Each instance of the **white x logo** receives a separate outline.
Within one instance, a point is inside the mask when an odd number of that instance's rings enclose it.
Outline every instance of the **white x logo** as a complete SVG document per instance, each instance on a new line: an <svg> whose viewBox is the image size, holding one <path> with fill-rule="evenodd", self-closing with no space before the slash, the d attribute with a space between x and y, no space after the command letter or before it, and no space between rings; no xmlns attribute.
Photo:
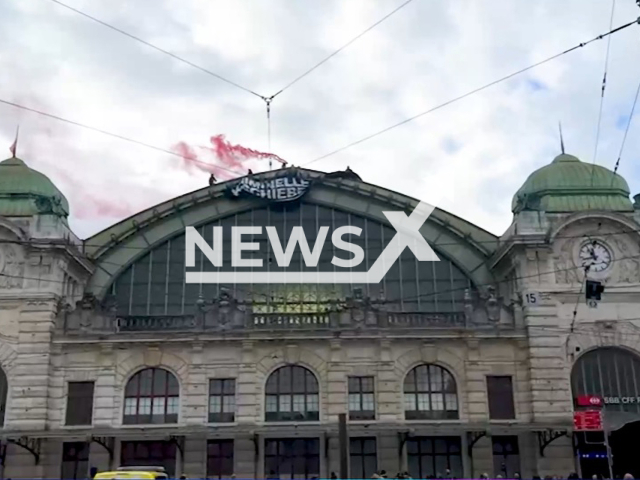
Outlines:
<svg viewBox="0 0 640 480"><path fill-rule="evenodd" d="M435 207L420 201L409 217L402 211L382 212L396 230L396 234L367 273L367 283L379 283L404 250L408 246L419 261L440 261L436 254L419 231L426 220L433 211Z"/></svg>

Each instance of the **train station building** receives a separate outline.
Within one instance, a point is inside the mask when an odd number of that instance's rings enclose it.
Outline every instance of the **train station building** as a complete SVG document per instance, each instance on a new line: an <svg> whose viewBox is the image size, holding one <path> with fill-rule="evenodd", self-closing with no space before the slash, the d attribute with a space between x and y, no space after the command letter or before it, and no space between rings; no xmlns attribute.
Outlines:
<svg viewBox="0 0 640 480"><path fill-rule="evenodd" d="M71 206L52 181L16 157L0 162L0 471L2 478L80 478L123 465L164 465L170 474L202 478L323 478L339 472L341 453L346 452L351 478L370 478L375 471L408 471L413 478L553 475L609 473L609 457L615 475L640 473L635 451L640 430L640 203L632 201L627 181L607 169L563 153L532 174L512 198L513 224L499 237L445 211L435 208L419 230L440 261L420 261L411 247L397 252L379 283L359 282L398 235L392 218L411 215L419 200L371 184L351 170L328 173L289 167L208 186L143 211L87 239L81 241L67 225ZM575 412L597 411L604 431L582 431L574 422ZM207 254L199 244L190 259L189 226L212 248ZM299 231L300 226L310 248L282 248ZM338 419L346 414L348 442L341 448ZM235 274L274 281L228 281ZM315 274L334 275L336 282L312 281ZM238 231L248 247L237 253ZM362 262L346 269L344 261L358 257ZM241 257L246 266L231 265ZM349 271L355 280L342 282Z"/></svg>

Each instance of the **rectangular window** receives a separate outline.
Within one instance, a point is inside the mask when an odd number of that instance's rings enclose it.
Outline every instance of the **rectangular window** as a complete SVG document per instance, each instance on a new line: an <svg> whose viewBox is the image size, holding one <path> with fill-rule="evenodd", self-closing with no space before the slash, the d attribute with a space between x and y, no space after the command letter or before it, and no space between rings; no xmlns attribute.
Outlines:
<svg viewBox="0 0 640 480"><path fill-rule="evenodd" d="M489 408L489 413L490 419L497 420L502 420L515 419L515 410L513 393L512 376L487 376L487 388Z"/></svg>
<svg viewBox="0 0 640 480"><path fill-rule="evenodd" d="M268 479L309 479L319 477L320 469L319 440L316 438L292 438L288 439L265 439L264 464L265 477Z"/></svg>
<svg viewBox="0 0 640 480"><path fill-rule="evenodd" d="M209 391L209 423L216 423L235 422L235 404L236 392L235 379L211 379Z"/></svg>
<svg viewBox="0 0 640 480"><path fill-rule="evenodd" d="M234 472L234 440L209 440L207 443L207 478L229 478Z"/></svg>
<svg viewBox="0 0 640 480"><path fill-rule="evenodd" d="M494 476L501 475L505 478L515 478L515 474L520 472L520 462L518 440L518 436L492 436L493 454Z"/></svg>
<svg viewBox="0 0 640 480"><path fill-rule="evenodd" d="M89 458L89 444L86 442L65 442L63 445L63 450L61 468L61 479L83 479L88 478Z"/></svg>
<svg viewBox="0 0 640 480"><path fill-rule="evenodd" d="M463 478L463 474L461 448L461 441L460 437L416 437L412 438L407 441L407 453L409 472L412 478L449 478Z"/></svg>
<svg viewBox="0 0 640 480"><path fill-rule="evenodd" d="M371 478L377 471L377 455L376 438L350 438L350 478L357 479L362 479Z"/></svg>
<svg viewBox="0 0 640 480"><path fill-rule="evenodd" d="M375 420L375 404L374 377L370 376L363 377L349 377L348 382L348 398L349 420Z"/></svg>
<svg viewBox="0 0 640 480"><path fill-rule="evenodd" d="M66 425L92 425L94 386L94 382L88 381L86 382L68 382L67 404L66 417Z"/></svg>

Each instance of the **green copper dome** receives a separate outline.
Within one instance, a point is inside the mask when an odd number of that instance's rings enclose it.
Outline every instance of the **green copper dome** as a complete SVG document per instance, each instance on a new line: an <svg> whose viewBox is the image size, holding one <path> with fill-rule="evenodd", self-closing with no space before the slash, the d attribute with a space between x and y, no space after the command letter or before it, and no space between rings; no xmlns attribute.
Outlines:
<svg viewBox="0 0 640 480"><path fill-rule="evenodd" d="M552 163L537 170L531 174L512 199L512 212L517 213L524 210L535 211L542 211L550 213L563 213L590 210L601 210L625 212L630 212L634 210L629 197L630 193L629 187L624 178L601 166L583 162L573 155L562 154L554 159Z"/></svg>
<svg viewBox="0 0 640 480"><path fill-rule="evenodd" d="M13 217L43 214L50 214L65 218L69 215L69 205L67 200L48 177L30 168L21 160L17 158L11 158L0 162L0 215Z"/></svg>

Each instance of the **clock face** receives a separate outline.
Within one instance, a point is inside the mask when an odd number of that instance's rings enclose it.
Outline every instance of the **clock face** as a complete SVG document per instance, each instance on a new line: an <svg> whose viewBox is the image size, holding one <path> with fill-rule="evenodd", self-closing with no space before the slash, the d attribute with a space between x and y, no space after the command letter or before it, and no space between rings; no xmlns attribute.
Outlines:
<svg viewBox="0 0 640 480"><path fill-rule="evenodd" d="M611 265L612 257L610 250L602 243L598 241L591 241L583 245L580 249L579 254L581 265L584 267L589 267L589 272L596 273L604 271Z"/></svg>

